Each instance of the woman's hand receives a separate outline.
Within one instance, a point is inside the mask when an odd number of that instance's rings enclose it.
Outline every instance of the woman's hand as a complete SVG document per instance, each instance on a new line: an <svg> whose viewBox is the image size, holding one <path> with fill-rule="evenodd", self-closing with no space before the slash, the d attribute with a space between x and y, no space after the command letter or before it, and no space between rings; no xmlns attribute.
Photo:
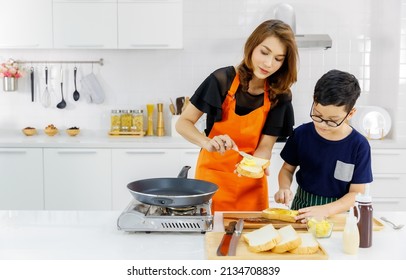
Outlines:
<svg viewBox="0 0 406 280"><path fill-rule="evenodd" d="M297 210L299 211L299 215L298 215L294 218L298 221L299 219L302 223L306 223L309 218L312 217L328 217L329 215L329 210L328 212L329 207L327 205L329 204L324 204L326 205L312 206L304 208Z"/></svg>
<svg viewBox="0 0 406 280"><path fill-rule="evenodd" d="M291 190L289 189L281 189L277 192L276 192L274 196L275 202L287 205L289 205L290 202L293 198L293 194Z"/></svg>
<svg viewBox="0 0 406 280"><path fill-rule="evenodd" d="M235 149L233 150L238 150L237 146L233 140L226 134L222 134L224 135L219 135L215 136L207 141L203 146L202 148L203 148L210 152L218 152L222 155L226 150Z"/></svg>

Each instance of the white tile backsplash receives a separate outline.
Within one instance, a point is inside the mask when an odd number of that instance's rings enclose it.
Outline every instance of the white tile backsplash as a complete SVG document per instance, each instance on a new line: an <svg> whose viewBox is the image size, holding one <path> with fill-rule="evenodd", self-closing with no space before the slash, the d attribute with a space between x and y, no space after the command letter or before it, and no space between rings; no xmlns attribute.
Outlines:
<svg viewBox="0 0 406 280"><path fill-rule="evenodd" d="M51 122L60 128L75 125L87 129L109 129L109 110L115 108L144 108L147 103L165 102L166 125L170 123L168 110L169 98L174 99L178 96L190 96L199 85L211 72L220 67L228 65L238 65L242 58L243 46L246 38L259 23L272 16L273 7L280 1L258 0L184 0L184 49L180 50L0 50L0 62L10 58L21 60L97 60L102 57L105 62L104 66L93 65L93 69L106 92L106 100L102 105L88 104L82 97L79 102L72 101L73 85L73 65L65 65L66 71L65 92L68 104L67 109L61 110L55 108L55 104L60 100L57 73L60 65L52 66L51 86L54 105L50 108L45 108L39 103L30 102L29 81L28 76L19 80L19 92L8 93L0 91L0 128L21 128L29 125L42 128ZM344 0L337 2L318 0L293 0L288 2L296 9L296 30L298 34L318 34L327 33L332 37L333 46L330 50L300 49L299 80L293 87L295 115L297 125L309 121L308 112L311 104L313 88L318 78L327 71L334 68L350 72L360 79L363 92L358 104L384 106L396 120L391 135L406 138L405 124L406 114L398 114L405 109L399 107L401 96L405 96L405 68L406 0L389 0L385 1L371 0ZM92 71L92 65L79 65L78 79ZM40 75L38 93L43 91L43 65L36 65ZM80 81L77 88L81 91Z"/></svg>

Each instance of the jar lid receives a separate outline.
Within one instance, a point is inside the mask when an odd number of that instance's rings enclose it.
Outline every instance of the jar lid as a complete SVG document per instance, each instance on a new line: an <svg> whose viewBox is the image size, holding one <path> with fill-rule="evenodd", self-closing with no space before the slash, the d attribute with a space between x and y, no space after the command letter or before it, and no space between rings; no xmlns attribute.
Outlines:
<svg viewBox="0 0 406 280"><path fill-rule="evenodd" d="M133 113L136 114L142 114L143 112L143 110L141 109L136 109L138 110L133 110Z"/></svg>

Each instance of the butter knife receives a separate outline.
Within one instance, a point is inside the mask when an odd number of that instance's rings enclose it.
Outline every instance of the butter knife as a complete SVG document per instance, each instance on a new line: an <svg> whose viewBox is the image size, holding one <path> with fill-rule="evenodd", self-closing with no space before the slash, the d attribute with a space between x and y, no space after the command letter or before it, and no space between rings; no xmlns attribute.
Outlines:
<svg viewBox="0 0 406 280"><path fill-rule="evenodd" d="M237 151L239 154L245 158L249 159L253 159L254 157L251 155L242 151Z"/></svg>
<svg viewBox="0 0 406 280"><path fill-rule="evenodd" d="M228 226L226 228L226 233L224 234L222 239L217 250L217 255L220 256L227 256L228 254L230 243L232 236L235 230L235 225L236 227L237 222L233 221L234 222L230 222Z"/></svg>
<svg viewBox="0 0 406 280"><path fill-rule="evenodd" d="M236 255L236 251L238 244L240 238L243 230L244 225L244 221L243 219L239 219L235 227L235 230L231 238L231 239L228 251L228 255L230 256L234 256Z"/></svg>

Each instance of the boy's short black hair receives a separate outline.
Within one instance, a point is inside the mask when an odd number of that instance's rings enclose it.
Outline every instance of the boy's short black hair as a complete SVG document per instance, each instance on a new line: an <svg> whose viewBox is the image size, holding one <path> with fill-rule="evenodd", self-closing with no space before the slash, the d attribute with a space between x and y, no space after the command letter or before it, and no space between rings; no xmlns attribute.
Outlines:
<svg viewBox="0 0 406 280"><path fill-rule="evenodd" d="M345 105L347 113L353 108L357 100L360 95L361 90L358 81L355 76L349 73L343 71L337 70L331 70L323 75L317 82L315 86L313 99L315 103L318 103L324 106L330 105L341 106Z"/></svg>

